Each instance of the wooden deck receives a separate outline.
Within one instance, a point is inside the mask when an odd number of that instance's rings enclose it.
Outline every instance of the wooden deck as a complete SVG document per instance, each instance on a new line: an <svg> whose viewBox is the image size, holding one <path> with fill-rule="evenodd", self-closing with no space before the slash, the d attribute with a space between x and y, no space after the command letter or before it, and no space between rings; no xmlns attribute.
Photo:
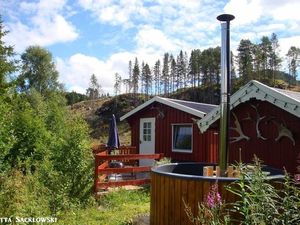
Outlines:
<svg viewBox="0 0 300 225"><path fill-rule="evenodd" d="M109 187L116 187L130 185L141 185L145 184L150 183L150 176L139 176L139 174L144 173L149 173L151 169L151 166L138 166L138 160L143 159L150 159L159 160L164 156L161 154L136 154L136 148L129 146L122 146L120 149L114 150L114 155L108 154L108 150L103 146L97 147L93 147L93 151L95 159L94 184L94 192L96 193L102 189L106 189ZM123 168L109 168L109 162L114 161L122 162L126 166ZM116 174L122 174L121 179L117 179ZM110 179L114 174L115 180ZM122 177L126 177L125 179Z"/></svg>

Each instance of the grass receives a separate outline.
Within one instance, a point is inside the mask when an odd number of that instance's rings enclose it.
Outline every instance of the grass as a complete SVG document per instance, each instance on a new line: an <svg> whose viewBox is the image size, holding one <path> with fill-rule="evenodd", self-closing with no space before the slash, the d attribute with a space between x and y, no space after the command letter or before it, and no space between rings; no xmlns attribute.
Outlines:
<svg viewBox="0 0 300 225"><path fill-rule="evenodd" d="M113 191L105 195L100 198L95 206L90 206L87 208L70 211L58 217L58 225L124 225L130 225L133 218L141 214L149 214L150 210L150 189L148 186L138 190L126 190L121 188Z"/></svg>

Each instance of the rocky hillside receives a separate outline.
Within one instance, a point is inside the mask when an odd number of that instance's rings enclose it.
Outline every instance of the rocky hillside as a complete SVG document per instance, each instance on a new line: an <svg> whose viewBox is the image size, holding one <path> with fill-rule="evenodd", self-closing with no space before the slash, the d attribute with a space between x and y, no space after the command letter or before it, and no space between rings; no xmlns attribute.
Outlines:
<svg viewBox="0 0 300 225"><path fill-rule="evenodd" d="M117 124L119 132L121 144L130 144L130 130L129 126L126 121L120 121L119 118L128 112L144 102L146 99L144 95L138 95L134 98L132 94L124 94L116 97L110 97L94 100L88 100L76 103L68 107L75 113L79 113L86 121L89 125L90 129L90 134L94 141L94 143L100 144L104 144L107 142L107 138L109 131L109 122L112 114L115 114L117 120Z"/></svg>

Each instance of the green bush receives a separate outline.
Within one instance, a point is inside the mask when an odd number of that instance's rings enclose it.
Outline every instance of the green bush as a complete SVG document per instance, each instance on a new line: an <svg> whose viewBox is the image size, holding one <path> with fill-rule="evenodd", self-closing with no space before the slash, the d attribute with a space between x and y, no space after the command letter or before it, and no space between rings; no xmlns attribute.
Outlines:
<svg viewBox="0 0 300 225"><path fill-rule="evenodd" d="M9 185L13 185L13 173L22 187L19 192L24 192L21 200L16 200L16 202L22 202L25 208L31 204L32 212L39 212L39 207L40 198L31 197L43 192L40 190L45 190L50 194L42 195L44 203L42 208L54 215L70 208L83 206L92 202L91 189L93 182L92 156L89 147L90 140L88 134L88 129L86 123L80 118L70 112L66 109L65 100L61 94L57 92L49 93L47 100L37 92L31 89L27 93L17 94L12 98L5 99L0 97L0 111L2 116L0 118L0 149L0 171L2 182L2 193L9 193L11 188L11 195L15 189ZM6 204L13 201L7 195L3 194L0 199L0 205L4 206ZM30 183L34 183L38 188L32 188ZM15 206L16 210L9 210L12 212L19 212Z"/></svg>
<svg viewBox="0 0 300 225"><path fill-rule="evenodd" d="M22 216L27 217L48 216L50 215L47 189L39 182L35 175L29 174L25 175L21 172L17 170L13 170L8 173L0 175L0 211L2 217L13 217L17 216L22 217Z"/></svg>

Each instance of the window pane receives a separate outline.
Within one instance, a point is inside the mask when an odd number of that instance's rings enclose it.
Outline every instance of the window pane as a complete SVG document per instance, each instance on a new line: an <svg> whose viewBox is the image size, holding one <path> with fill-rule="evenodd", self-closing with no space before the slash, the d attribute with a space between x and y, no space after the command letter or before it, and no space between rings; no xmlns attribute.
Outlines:
<svg viewBox="0 0 300 225"><path fill-rule="evenodd" d="M143 125L143 141L151 141L151 122L144 122Z"/></svg>
<svg viewBox="0 0 300 225"><path fill-rule="evenodd" d="M173 128L173 149L178 150L191 150L192 148L192 126L190 125L174 125Z"/></svg>

